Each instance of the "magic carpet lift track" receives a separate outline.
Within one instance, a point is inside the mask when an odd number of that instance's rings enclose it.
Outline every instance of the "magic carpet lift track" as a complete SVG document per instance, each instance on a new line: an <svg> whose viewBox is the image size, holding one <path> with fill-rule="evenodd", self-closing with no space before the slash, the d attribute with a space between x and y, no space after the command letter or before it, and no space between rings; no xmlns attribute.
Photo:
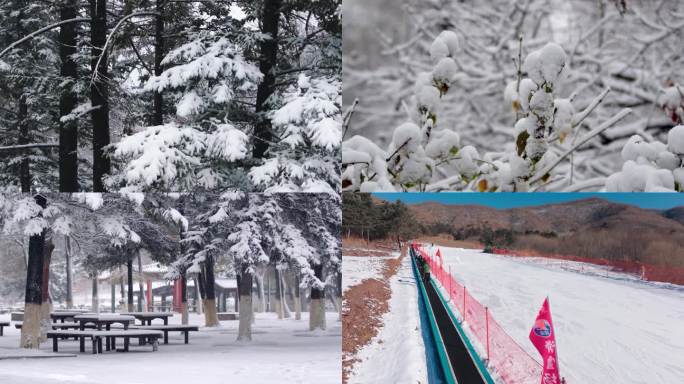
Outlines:
<svg viewBox="0 0 684 384"><path fill-rule="evenodd" d="M413 270L419 292L419 298L425 306L429 323L439 359L438 364L441 368L444 378L448 384L495 384L489 373L468 339L453 313L432 280L426 285L422 280L416 262L415 253L410 249Z"/></svg>

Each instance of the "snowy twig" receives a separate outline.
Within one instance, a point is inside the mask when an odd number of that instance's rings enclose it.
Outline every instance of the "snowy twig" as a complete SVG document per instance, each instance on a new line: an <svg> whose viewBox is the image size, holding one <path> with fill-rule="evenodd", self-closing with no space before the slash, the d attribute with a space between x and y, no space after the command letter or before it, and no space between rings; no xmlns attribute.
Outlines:
<svg viewBox="0 0 684 384"><path fill-rule="evenodd" d="M359 98L356 98L353 103L348 109L343 120L343 132L342 141L345 138L350 124L351 119L355 111L355 109L359 102Z"/></svg>
<svg viewBox="0 0 684 384"><path fill-rule="evenodd" d="M32 38L45 32L65 24L72 23L85 22L89 22L92 20L89 18L75 18L58 22L45 27L38 30L11 44L6 48L0 52L0 58L9 51L18 45L28 40L32 39Z"/></svg>
<svg viewBox="0 0 684 384"><path fill-rule="evenodd" d="M564 159L585 143L605 130L610 127L630 113L631 113L631 109L627 108L622 110L610 119L591 131L569 149L556 159L556 160L540 171L535 174L537 175L530 179L529 183L531 184L543 179L545 175L549 173L554 168Z"/></svg>
<svg viewBox="0 0 684 384"><path fill-rule="evenodd" d="M409 138L400 146L388 157L387 157L385 161L388 162L404 147L410 142L411 138Z"/></svg>
<svg viewBox="0 0 684 384"><path fill-rule="evenodd" d="M0 147L0 151L5 151L22 149L41 148L46 148L59 147L59 143L35 143L31 144L24 144L20 145L4 146Z"/></svg>
<svg viewBox="0 0 684 384"><path fill-rule="evenodd" d="M606 88L604 91L595 98L592 101L585 109L573 116L573 120L572 124L573 128L580 125L583 120L602 102L606 95L610 92L610 88Z"/></svg>
<svg viewBox="0 0 684 384"><path fill-rule="evenodd" d="M575 184L569 186L562 190L562 192L578 192L589 189L597 188L601 188L605 185L606 177L598 177L594 178L588 180L582 181Z"/></svg>

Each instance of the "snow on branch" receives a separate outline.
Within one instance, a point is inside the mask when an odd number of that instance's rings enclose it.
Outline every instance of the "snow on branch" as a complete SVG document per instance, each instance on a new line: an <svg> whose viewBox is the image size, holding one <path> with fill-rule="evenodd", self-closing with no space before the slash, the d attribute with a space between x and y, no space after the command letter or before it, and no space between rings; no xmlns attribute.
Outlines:
<svg viewBox="0 0 684 384"><path fill-rule="evenodd" d="M83 23L92 21L88 18L73 18L75 19L64 20L50 25L40 29L16 41L8 46L4 50L0 51L0 58L15 47L41 34L51 30L65 24L72 23Z"/></svg>

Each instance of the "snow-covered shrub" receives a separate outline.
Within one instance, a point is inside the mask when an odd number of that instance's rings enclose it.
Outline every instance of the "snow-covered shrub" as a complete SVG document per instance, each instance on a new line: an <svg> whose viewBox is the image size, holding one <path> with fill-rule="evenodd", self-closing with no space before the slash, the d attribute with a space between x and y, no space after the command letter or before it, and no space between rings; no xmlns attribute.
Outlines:
<svg viewBox="0 0 684 384"><path fill-rule="evenodd" d="M606 181L605 187L606 191L613 192L668 192L681 191L684 184L684 169L681 164L684 157L684 125L678 125L669 131L666 144L657 141L647 142L639 135L633 135L622 149L621 156L624 162L621 170L609 176Z"/></svg>
<svg viewBox="0 0 684 384"><path fill-rule="evenodd" d="M311 78L301 73L297 82L282 96L282 106L270 115L276 134L281 140L269 149L269 156L261 165L252 168L249 175L254 184L264 187L266 191L277 192L301 191L306 192L336 192L339 188L339 160L341 140L341 85L339 81L331 78Z"/></svg>
<svg viewBox="0 0 684 384"><path fill-rule="evenodd" d="M463 145L469 138L460 136L456 129L440 124L440 113L450 105L444 105L445 96L459 85L459 80L464 76L458 66L459 42L455 33L445 30L435 38L429 50L433 66L432 71L418 74L414 86L415 109L410 111L410 120L395 128L389 146L384 150L363 136L354 136L343 143L343 189L348 190L369 191L422 190L527 191L533 186L540 187L552 176L567 138L578 124L600 103L607 91L598 96L585 110L577 113L570 99L558 97L558 82L566 68L566 54L562 47L554 43L549 43L528 54L516 80L510 81L503 91L505 101L515 112L518 119L511 130L515 141L498 152L481 153L474 145ZM590 133L591 138L630 112L626 109Z"/></svg>

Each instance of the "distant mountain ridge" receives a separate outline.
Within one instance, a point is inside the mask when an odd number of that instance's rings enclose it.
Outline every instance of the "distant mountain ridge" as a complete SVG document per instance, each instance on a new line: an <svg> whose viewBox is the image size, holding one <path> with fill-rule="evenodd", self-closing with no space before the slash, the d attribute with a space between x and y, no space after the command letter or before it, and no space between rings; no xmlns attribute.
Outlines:
<svg viewBox="0 0 684 384"><path fill-rule="evenodd" d="M497 209L480 205L453 205L431 202L407 205L409 210L420 223L427 224L438 222L451 224L454 229L485 225L493 229L503 228L521 231L555 232L559 234L570 233L587 228L641 229L649 231L681 232L684 236L684 207L678 207L663 211L644 209L634 206L612 202L596 197L555 204L505 209Z"/></svg>
<svg viewBox="0 0 684 384"><path fill-rule="evenodd" d="M504 229L512 231L513 241L503 247L543 255L560 255L583 258L609 260L615 263L626 262L656 266L667 271L660 271L663 281L684 282L684 206L665 210L653 210L612 202L599 198L589 198L563 203L498 210L490 207L474 205L450 205L431 202L406 205L418 222L429 228L439 228L428 224L447 223L451 229L450 234L460 240L481 241L483 234L490 230Z"/></svg>

